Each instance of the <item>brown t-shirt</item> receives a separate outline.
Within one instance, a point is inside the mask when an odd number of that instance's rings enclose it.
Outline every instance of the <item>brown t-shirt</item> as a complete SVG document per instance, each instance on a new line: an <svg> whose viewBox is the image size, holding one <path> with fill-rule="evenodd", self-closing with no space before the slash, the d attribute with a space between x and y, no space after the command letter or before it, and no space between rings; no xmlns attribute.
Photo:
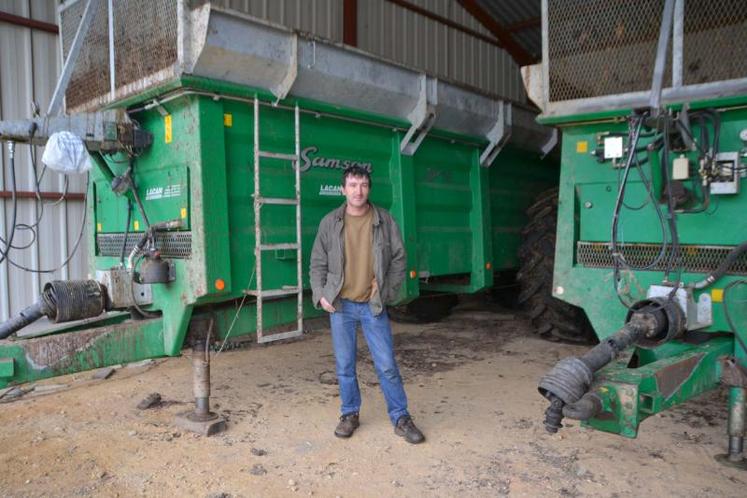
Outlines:
<svg viewBox="0 0 747 498"><path fill-rule="evenodd" d="M346 213L344 219L344 280L340 295L344 299L359 302L367 302L371 297L374 279L373 262L373 232L372 228L373 210L370 206L366 214L359 216L353 216Z"/></svg>

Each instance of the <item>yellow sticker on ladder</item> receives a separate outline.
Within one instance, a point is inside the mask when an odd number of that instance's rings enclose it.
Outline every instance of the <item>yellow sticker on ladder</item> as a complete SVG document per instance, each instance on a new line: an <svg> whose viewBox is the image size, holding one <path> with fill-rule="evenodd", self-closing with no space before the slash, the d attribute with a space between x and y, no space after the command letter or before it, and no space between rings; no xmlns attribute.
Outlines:
<svg viewBox="0 0 747 498"><path fill-rule="evenodd" d="M232 119L232 114L228 113L227 113L223 115L224 126L227 127L232 127L233 120Z"/></svg>
<svg viewBox="0 0 747 498"><path fill-rule="evenodd" d="M133 225L134 231L138 231L139 229L139 222L138 220L134 220Z"/></svg>
<svg viewBox="0 0 747 498"><path fill-rule="evenodd" d="M172 117L169 113L168 115L164 116L164 139L167 144L172 142Z"/></svg>
<svg viewBox="0 0 747 498"><path fill-rule="evenodd" d="M587 153L588 151L588 143L589 142L581 140L583 141L578 141L576 145L576 152L579 153Z"/></svg>

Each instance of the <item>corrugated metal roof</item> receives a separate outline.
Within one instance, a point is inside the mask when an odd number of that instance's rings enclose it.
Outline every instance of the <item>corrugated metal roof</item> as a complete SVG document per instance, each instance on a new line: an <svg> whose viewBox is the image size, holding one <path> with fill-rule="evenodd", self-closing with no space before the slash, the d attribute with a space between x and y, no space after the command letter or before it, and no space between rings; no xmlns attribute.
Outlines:
<svg viewBox="0 0 747 498"><path fill-rule="evenodd" d="M505 29L509 31L514 40L539 61L541 57L541 0L477 0L478 4ZM524 26L513 30L512 27Z"/></svg>

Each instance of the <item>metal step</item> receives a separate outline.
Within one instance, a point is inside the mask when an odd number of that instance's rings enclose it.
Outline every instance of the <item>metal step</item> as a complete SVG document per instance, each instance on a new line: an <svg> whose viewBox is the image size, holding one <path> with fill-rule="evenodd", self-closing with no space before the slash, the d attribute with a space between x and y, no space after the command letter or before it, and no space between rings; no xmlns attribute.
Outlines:
<svg viewBox="0 0 747 498"><path fill-rule="evenodd" d="M271 205L299 205L299 199L289 198L282 198L260 197L255 197L255 203Z"/></svg>
<svg viewBox="0 0 747 498"><path fill-rule="evenodd" d="M291 295L297 295L300 290L296 287L291 287L287 288L275 289L261 290L263 291L255 290L246 290L244 291L246 294L259 297L260 293L262 298L282 296Z"/></svg>
<svg viewBox="0 0 747 498"><path fill-rule="evenodd" d="M299 329L291 331L274 334L268 334L258 338L257 343L266 343L286 339L298 337L303 334L303 330Z"/></svg>
<svg viewBox="0 0 747 498"><path fill-rule="evenodd" d="M278 159L290 161L298 161L299 157L296 154L278 153L266 151L261 151L260 149L259 153L259 157Z"/></svg>
<svg viewBox="0 0 747 498"><path fill-rule="evenodd" d="M260 244L259 249L263 251L278 250L298 250L299 248L298 243L279 243L275 244Z"/></svg>

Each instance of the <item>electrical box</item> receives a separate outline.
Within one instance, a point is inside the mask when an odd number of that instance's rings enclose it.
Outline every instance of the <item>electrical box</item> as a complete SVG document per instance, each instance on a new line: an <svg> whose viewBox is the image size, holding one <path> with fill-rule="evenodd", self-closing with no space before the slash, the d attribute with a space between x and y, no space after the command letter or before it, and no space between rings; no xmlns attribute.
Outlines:
<svg viewBox="0 0 747 498"><path fill-rule="evenodd" d="M740 177L739 170L739 153L735 152L724 152L716 154L715 163L715 176L712 180L710 186L710 192L717 195L726 194L737 194L739 191L739 181Z"/></svg>

